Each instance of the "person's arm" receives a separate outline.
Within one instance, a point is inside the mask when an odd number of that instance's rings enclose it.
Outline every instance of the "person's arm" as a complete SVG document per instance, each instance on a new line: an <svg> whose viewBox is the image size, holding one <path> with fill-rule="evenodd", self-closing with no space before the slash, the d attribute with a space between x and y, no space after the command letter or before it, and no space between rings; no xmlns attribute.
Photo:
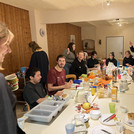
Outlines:
<svg viewBox="0 0 134 134"><path fill-rule="evenodd" d="M106 66L108 66L108 62L109 62L107 58L106 62Z"/></svg>
<svg viewBox="0 0 134 134"><path fill-rule="evenodd" d="M129 43L130 50L133 52L134 52L134 48L131 41Z"/></svg>
<svg viewBox="0 0 134 134"><path fill-rule="evenodd" d="M42 98L40 98L36 101L38 104L42 102L48 98L46 97Z"/></svg>
<svg viewBox="0 0 134 134"><path fill-rule="evenodd" d="M124 57L123 62L123 66L126 66L126 61Z"/></svg>
<svg viewBox="0 0 134 134"><path fill-rule="evenodd" d="M117 60L115 58L114 63L114 64L117 68Z"/></svg>
<svg viewBox="0 0 134 134"><path fill-rule="evenodd" d="M48 90L51 91L56 91L62 89L66 89L71 88L72 82L68 81L70 82L65 82L65 85L57 86L53 86L53 84L48 83Z"/></svg>

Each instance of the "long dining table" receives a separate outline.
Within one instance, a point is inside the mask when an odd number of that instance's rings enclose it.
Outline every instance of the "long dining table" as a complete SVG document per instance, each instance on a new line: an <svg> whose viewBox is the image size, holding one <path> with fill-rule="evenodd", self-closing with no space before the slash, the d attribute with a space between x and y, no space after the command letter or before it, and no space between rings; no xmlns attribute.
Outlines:
<svg viewBox="0 0 134 134"><path fill-rule="evenodd" d="M66 134L65 125L71 122L74 117L74 115L79 114L75 110L74 108L76 104L74 100L75 99L69 99L69 100L65 105L63 110L49 123L44 123L32 121L27 118L25 118L24 128L23 129L26 133L27 134L62 134ZM118 101L116 104L116 115L120 118L121 122L122 120L127 113L122 113L120 107L120 106L124 105L127 106L128 112L134 112L134 82L130 82L132 83L129 86L129 90L128 90L124 93L118 91ZM111 102L111 98L96 98L95 101L98 105L100 108L101 114L110 113L109 108L109 102ZM90 134L92 128L98 125L102 125L101 124L99 120L95 120L89 119L89 128L87 129L89 134ZM73 93L71 89L65 89L64 92L69 94ZM124 123L125 128L132 130L134 130L134 127L131 127L125 124ZM116 134L120 134L117 130L116 126L109 126L113 128ZM116 83L117 87L119 83ZM92 97L94 97L93 95Z"/></svg>

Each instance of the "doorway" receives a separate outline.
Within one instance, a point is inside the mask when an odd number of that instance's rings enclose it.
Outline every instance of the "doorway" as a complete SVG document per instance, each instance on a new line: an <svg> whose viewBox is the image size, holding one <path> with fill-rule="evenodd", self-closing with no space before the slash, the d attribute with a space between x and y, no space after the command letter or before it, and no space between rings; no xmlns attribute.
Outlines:
<svg viewBox="0 0 134 134"><path fill-rule="evenodd" d="M123 56L124 48L124 37L122 36L113 36L109 37L106 37L106 45L107 59L109 57L109 53L112 52L114 52L115 56L115 58L119 61L121 61L122 60L124 55Z"/></svg>

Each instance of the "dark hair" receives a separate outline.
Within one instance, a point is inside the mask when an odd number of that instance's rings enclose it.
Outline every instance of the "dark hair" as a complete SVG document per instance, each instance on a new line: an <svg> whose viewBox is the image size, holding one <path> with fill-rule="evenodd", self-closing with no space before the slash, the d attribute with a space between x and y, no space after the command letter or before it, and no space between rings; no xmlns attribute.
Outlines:
<svg viewBox="0 0 134 134"><path fill-rule="evenodd" d="M58 55L56 59L57 62L59 59L59 58L63 58L66 59L64 55Z"/></svg>
<svg viewBox="0 0 134 134"><path fill-rule="evenodd" d="M35 73L38 71L40 71L40 69L35 67L32 67L28 69L26 73L26 79L27 77L30 81L30 76L34 77Z"/></svg>
<svg viewBox="0 0 134 134"><path fill-rule="evenodd" d="M129 53L131 56L131 52L128 50L126 51L125 52L125 53Z"/></svg>
<svg viewBox="0 0 134 134"><path fill-rule="evenodd" d="M72 46L76 44L74 42L70 42L68 45L69 50L75 54L76 56L75 49L74 51Z"/></svg>
<svg viewBox="0 0 134 134"><path fill-rule="evenodd" d="M32 48L33 53L34 52L38 49L42 49L41 48L35 41L31 41L29 44L29 47Z"/></svg>
<svg viewBox="0 0 134 134"><path fill-rule="evenodd" d="M96 54L97 56L97 52L96 51L92 51L91 53L91 57L92 57Z"/></svg>
<svg viewBox="0 0 134 134"><path fill-rule="evenodd" d="M115 57L115 56L114 52L110 52L110 53L113 57L114 59Z"/></svg>

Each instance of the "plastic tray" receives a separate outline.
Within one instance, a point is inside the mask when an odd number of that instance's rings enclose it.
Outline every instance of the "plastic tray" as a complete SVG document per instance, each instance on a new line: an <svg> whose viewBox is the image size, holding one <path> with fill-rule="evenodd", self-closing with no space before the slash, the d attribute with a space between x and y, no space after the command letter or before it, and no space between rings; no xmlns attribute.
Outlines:
<svg viewBox="0 0 134 134"><path fill-rule="evenodd" d="M47 100L46 100L39 104L35 107L25 114L25 116L30 117L28 118L35 121L44 122L49 122L53 119L52 118L56 116L58 112L62 110L63 107L68 100L69 99L67 99L63 101Z"/></svg>

